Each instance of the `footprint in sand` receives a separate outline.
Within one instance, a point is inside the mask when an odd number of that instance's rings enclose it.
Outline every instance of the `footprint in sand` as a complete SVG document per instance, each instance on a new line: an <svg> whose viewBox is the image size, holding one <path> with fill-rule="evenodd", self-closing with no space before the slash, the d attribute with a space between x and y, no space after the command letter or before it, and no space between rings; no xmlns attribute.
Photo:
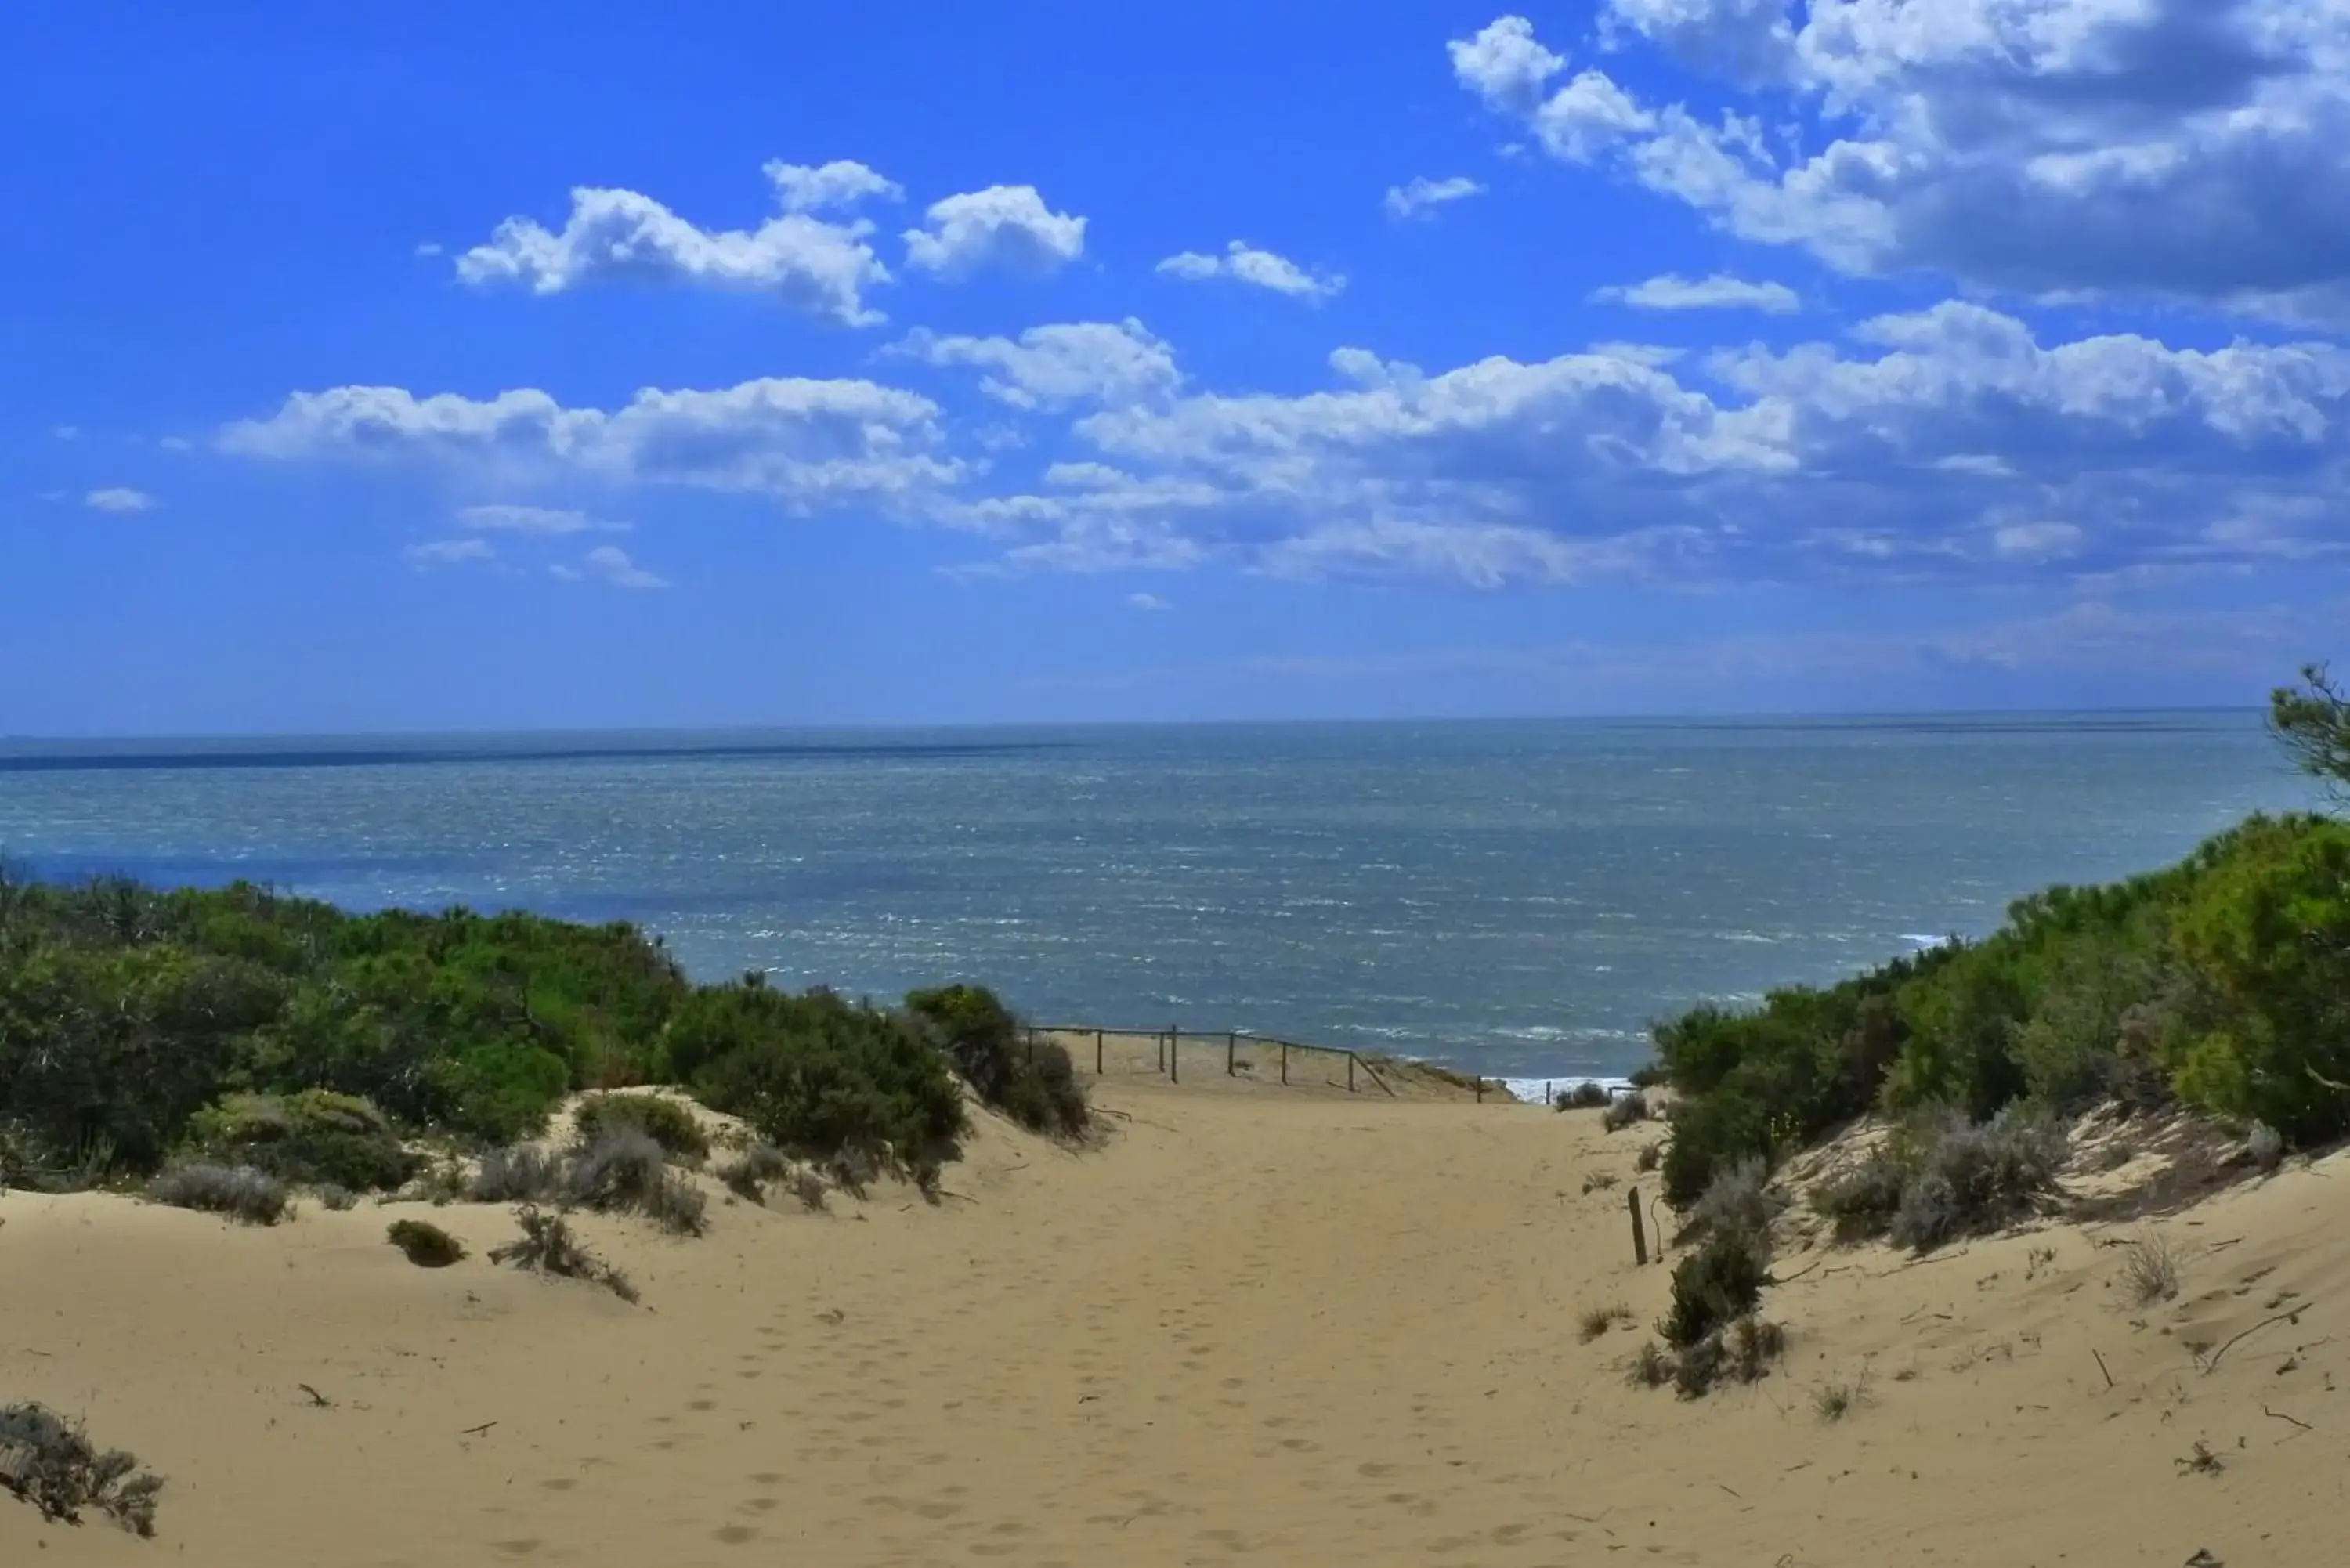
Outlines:
<svg viewBox="0 0 2350 1568"><path fill-rule="evenodd" d="M712 1532L712 1538L723 1543L732 1545L742 1545L755 1538L759 1532L753 1527L730 1523Z"/></svg>

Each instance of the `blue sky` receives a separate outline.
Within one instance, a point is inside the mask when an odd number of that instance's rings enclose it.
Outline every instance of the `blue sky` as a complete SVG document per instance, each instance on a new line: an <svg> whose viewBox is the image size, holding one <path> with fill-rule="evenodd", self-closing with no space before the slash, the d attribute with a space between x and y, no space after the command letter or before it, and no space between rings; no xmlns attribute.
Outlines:
<svg viewBox="0 0 2350 1568"><path fill-rule="evenodd" d="M0 169L17 231L0 256L0 734L2176 705L2252 701L2301 660L2340 652L2350 444L2350 0L1622 0L1525 6L1210 0L1177 8L1035 4L178 7L22 0L0 17Z"/></svg>

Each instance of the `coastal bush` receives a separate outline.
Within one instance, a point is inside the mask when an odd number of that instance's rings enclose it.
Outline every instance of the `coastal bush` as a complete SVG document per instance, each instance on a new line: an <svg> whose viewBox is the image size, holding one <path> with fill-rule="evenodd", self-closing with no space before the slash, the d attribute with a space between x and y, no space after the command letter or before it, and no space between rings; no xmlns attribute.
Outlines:
<svg viewBox="0 0 2350 1568"><path fill-rule="evenodd" d="M1653 1340L1648 1340L1632 1357L1626 1369L1627 1380L1636 1387L1657 1388L1673 1380L1676 1369L1675 1359Z"/></svg>
<svg viewBox="0 0 2350 1568"><path fill-rule="evenodd" d="M1558 1091L1555 1102L1556 1110L1605 1108L1610 1104L1610 1095L1606 1086L1596 1082L1586 1081Z"/></svg>
<svg viewBox="0 0 2350 1568"><path fill-rule="evenodd" d="M526 1204L515 1212L521 1233L515 1240L491 1251L492 1262L509 1264L518 1269L602 1285L632 1305L641 1299L626 1274L590 1253L577 1239L565 1218Z"/></svg>
<svg viewBox="0 0 2350 1568"><path fill-rule="evenodd" d="M854 1147L886 1162L915 1168L951 1157L965 1126L962 1097L943 1055L912 1019L847 1002L827 990L786 994L752 976L733 985L702 988L681 1002L671 1019L664 1043L669 1058L706 1105L745 1120L764 1138L787 1150L826 1158Z"/></svg>
<svg viewBox="0 0 2350 1568"><path fill-rule="evenodd" d="M412 1178L418 1164L380 1110L365 1098L310 1088L287 1096L233 1094L195 1113L189 1124L185 1150L192 1156L253 1167L291 1183L328 1183L359 1191L394 1190Z"/></svg>
<svg viewBox="0 0 2350 1568"><path fill-rule="evenodd" d="M1784 1201L1768 1189L1769 1168L1760 1157L1749 1157L1718 1172L1699 1201L1690 1209L1686 1233L1698 1237L1729 1237L1741 1239L1758 1258L1767 1261L1772 1252L1772 1225Z"/></svg>
<svg viewBox="0 0 2350 1568"><path fill-rule="evenodd" d="M1896 1243L1923 1252L1964 1235L1984 1233L2029 1215L2043 1197L2053 1191L2066 1158L2067 1143L2063 1128L2043 1112L2018 1106L2002 1112L1987 1124L1970 1124L1952 1111L1930 1118L1908 1135L1908 1174L1888 1232Z"/></svg>
<svg viewBox="0 0 2350 1568"><path fill-rule="evenodd" d="M154 1535L157 1503L164 1483L162 1478L141 1469L134 1455L121 1450L99 1450L88 1441L85 1428L36 1403L17 1403L0 1407L0 1487L34 1507L45 1521L78 1524L83 1510L93 1509L142 1539Z"/></svg>
<svg viewBox="0 0 2350 1568"><path fill-rule="evenodd" d="M348 1211L356 1207L359 1196L348 1189L333 1183L323 1183L313 1188L311 1191L321 1206L330 1211Z"/></svg>
<svg viewBox="0 0 2350 1568"><path fill-rule="evenodd" d="M205 1161L195 1161L170 1168L149 1181L145 1195L153 1201L170 1206L224 1215L243 1223L268 1226L287 1219L293 1202L286 1186L276 1178L251 1167L231 1167Z"/></svg>
<svg viewBox="0 0 2350 1568"><path fill-rule="evenodd" d="M645 1215L665 1230L680 1235L701 1235L705 1228L706 1199L692 1181L669 1168L662 1147L631 1122L617 1121L576 1146L561 1166L558 1189L563 1203L602 1212L632 1212Z"/></svg>
<svg viewBox="0 0 2350 1568"><path fill-rule="evenodd" d="M1603 1111L1602 1122L1603 1131L1612 1133L1648 1120L1652 1113L1645 1092L1634 1090L1617 1097Z"/></svg>
<svg viewBox="0 0 2350 1568"><path fill-rule="evenodd" d="M1002 1111L1027 1129L1064 1137L1082 1135L1091 1121L1085 1091L1066 1049L1055 1043L1029 1038L1015 1018L989 989L969 983L914 992L905 998L906 1011L927 1026L933 1042L943 1050L983 1103Z"/></svg>
<svg viewBox="0 0 2350 1568"><path fill-rule="evenodd" d="M549 1201L556 1196L564 1180L562 1162L535 1145L522 1144L492 1148L484 1154L464 1195L476 1203L519 1203Z"/></svg>
<svg viewBox="0 0 2350 1568"><path fill-rule="evenodd" d="M580 1140L589 1143L606 1128L632 1127L650 1137L668 1155L689 1160L701 1160L711 1151L708 1137L690 1108L661 1096L648 1094L603 1093L582 1099L575 1117Z"/></svg>
<svg viewBox="0 0 2350 1568"><path fill-rule="evenodd" d="M2001 927L1979 941L1950 940L1829 987L1774 990L1751 1011L1699 1006L1656 1027L1659 1059L1679 1096L1663 1168L1668 1200L1683 1210L1701 1197L1720 1169L1753 1157L1773 1163L1863 1113L1955 1112L1983 1125L2022 1099L2064 1114L2106 1099L2140 1111L2176 1101L2240 1124L2264 1123L2289 1147L2315 1145L2350 1134L2350 826L2324 817L2251 817L2208 841L2176 866L2102 888L2054 888L2015 901ZM2300 689L2275 693L2271 725L2306 772L2350 793L2350 700L2313 668ZM1966 1180L1908 1182L1907 1234L1970 1227ZM1843 1224L1887 1212L1882 1171L1834 1197Z"/></svg>
<svg viewBox="0 0 2350 1568"><path fill-rule="evenodd" d="M769 1144L758 1143L744 1150L738 1158L720 1167L718 1177L730 1189L747 1200L764 1205L767 1188L780 1184L787 1187L806 1210L820 1211L825 1208L827 1188L821 1177L810 1169L795 1164L784 1152Z"/></svg>
<svg viewBox="0 0 2350 1568"><path fill-rule="evenodd" d="M452 1266L468 1255L461 1241L445 1231L429 1222L412 1220L400 1220L388 1226L387 1238L411 1263L422 1268L436 1269Z"/></svg>
<svg viewBox="0 0 2350 1568"><path fill-rule="evenodd" d="M1711 1236L1699 1250L1685 1256L1675 1267L1671 1287L1671 1308L1659 1328L1668 1344L1682 1352L1707 1340L1717 1330L1752 1311L1767 1281L1766 1261L1756 1253L1749 1238L1728 1233Z"/></svg>

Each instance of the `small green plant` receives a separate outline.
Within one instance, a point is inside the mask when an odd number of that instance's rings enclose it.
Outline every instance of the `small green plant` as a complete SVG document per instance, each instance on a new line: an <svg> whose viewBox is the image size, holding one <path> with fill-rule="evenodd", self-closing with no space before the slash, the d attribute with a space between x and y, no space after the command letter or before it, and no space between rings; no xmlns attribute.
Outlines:
<svg viewBox="0 0 2350 1568"><path fill-rule="evenodd" d="M596 1257L578 1242L562 1216L525 1204L515 1214L522 1233L518 1238L490 1251L492 1262L509 1264L518 1269L599 1284L632 1305L640 1299L637 1291L623 1272Z"/></svg>
<svg viewBox="0 0 2350 1568"><path fill-rule="evenodd" d="M229 1167L205 1161L195 1161L168 1168L147 1185L146 1195L151 1200L170 1206L224 1215L241 1223L274 1226L289 1216L293 1199L282 1180L250 1167Z"/></svg>
<svg viewBox="0 0 2350 1568"><path fill-rule="evenodd" d="M1866 1391L1861 1385L1850 1383L1836 1383L1819 1386L1814 1389L1812 1402L1815 1416L1823 1422L1832 1424L1842 1420L1862 1402Z"/></svg>
<svg viewBox="0 0 2350 1568"><path fill-rule="evenodd" d="M584 1098L577 1108L576 1119L579 1141L584 1145L591 1144L608 1129L632 1127L650 1137L668 1155L689 1160L699 1160L710 1154L710 1139L690 1108L666 1096L646 1093L605 1093Z"/></svg>
<svg viewBox="0 0 2350 1568"><path fill-rule="evenodd" d="M0 1488L34 1506L44 1520L78 1524L84 1509L94 1509L140 1538L154 1535L156 1504L164 1483L162 1478L140 1469L135 1456L121 1450L98 1451L88 1439L84 1427L39 1404L21 1403L0 1407Z"/></svg>
<svg viewBox="0 0 2350 1568"><path fill-rule="evenodd" d="M2225 1464L2208 1446L2203 1440L2199 1439L2192 1442L2190 1454L2187 1457L2174 1461L2181 1474L2218 1475L2225 1469Z"/></svg>
<svg viewBox="0 0 2350 1568"><path fill-rule="evenodd" d="M1681 1351L1700 1344L1718 1330L1754 1309L1767 1278L1764 1261L1757 1254L1750 1239L1734 1233L1710 1236L1700 1249L1683 1257L1673 1272L1671 1309L1659 1328L1668 1344Z"/></svg>
<svg viewBox="0 0 2350 1568"><path fill-rule="evenodd" d="M463 1260L467 1254L466 1250L457 1239L436 1225L415 1220L400 1220L388 1226L387 1240L405 1255L410 1262L422 1268L434 1269L449 1267Z"/></svg>

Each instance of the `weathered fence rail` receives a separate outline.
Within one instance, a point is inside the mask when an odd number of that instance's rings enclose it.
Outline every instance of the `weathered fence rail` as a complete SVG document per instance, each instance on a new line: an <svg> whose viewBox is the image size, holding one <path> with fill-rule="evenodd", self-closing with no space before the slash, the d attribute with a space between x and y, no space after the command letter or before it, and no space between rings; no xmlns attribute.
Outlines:
<svg viewBox="0 0 2350 1568"><path fill-rule="evenodd" d="M1084 1044L1091 1044L1096 1075L1106 1075L1109 1068L1108 1053L1112 1044L1148 1043L1152 1048L1153 1070L1176 1083L1181 1082L1187 1045L1193 1048L1190 1060L1196 1073L1204 1055L1211 1072L1219 1050L1225 1076L1240 1077L1243 1073L1243 1050L1250 1052L1246 1075L1253 1078L1259 1059L1269 1059L1284 1086L1292 1083L1293 1063L1298 1059L1344 1059L1347 1092L1361 1093L1366 1083L1392 1098L1398 1093L1377 1065L1351 1048L1315 1044L1236 1030L1215 1032L1186 1031L1175 1026L1158 1029L1065 1024L1036 1024L1027 1029L1030 1043L1047 1035L1060 1040L1075 1057L1082 1058Z"/></svg>

